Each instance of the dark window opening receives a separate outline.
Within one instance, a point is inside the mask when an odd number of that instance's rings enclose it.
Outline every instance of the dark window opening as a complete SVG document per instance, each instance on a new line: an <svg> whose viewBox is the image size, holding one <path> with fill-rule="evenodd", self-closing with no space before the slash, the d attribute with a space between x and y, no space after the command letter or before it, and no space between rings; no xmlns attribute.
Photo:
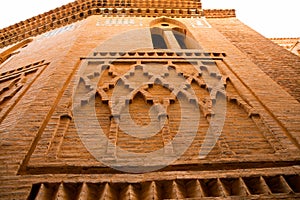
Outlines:
<svg viewBox="0 0 300 200"><path fill-rule="evenodd" d="M173 31L175 37L177 41L181 48L182 49L187 49L187 47L185 43L185 35L184 35L181 33Z"/></svg>
<svg viewBox="0 0 300 200"><path fill-rule="evenodd" d="M154 49L167 49L167 46L164 39L161 35L157 34L151 34L152 40L153 45Z"/></svg>

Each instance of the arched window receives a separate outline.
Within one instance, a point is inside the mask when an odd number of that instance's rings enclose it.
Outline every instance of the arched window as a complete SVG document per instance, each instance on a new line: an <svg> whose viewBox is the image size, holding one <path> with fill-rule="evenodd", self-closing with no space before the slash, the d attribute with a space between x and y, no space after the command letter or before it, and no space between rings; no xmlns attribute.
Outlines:
<svg viewBox="0 0 300 200"><path fill-rule="evenodd" d="M163 30L161 28L155 27L153 28L151 28L151 36L152 42L154 49L166 49L168 48L164 38L163 35Z"/></svg>
<svg viewBox="0 0 300 200"><path fill-rule="evenodd" d="M154 20L150 22L151 31L152 37L152 41L154 48L160 48L175 49L173 50L180 49L201 49L200 45L196 41L185 25L179 21L169 18L165 17L161 17ZM153 34L157 34L158 35L153 35Z"/></svg>

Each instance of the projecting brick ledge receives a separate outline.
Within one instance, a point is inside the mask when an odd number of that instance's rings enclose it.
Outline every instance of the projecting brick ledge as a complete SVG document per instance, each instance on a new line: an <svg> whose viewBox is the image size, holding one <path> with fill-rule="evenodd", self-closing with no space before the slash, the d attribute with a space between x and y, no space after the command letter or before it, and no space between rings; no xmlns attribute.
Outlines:
<svg viewBox="0 0 300 200"><path fill-rule="evenodd" d="M16 43L30 37L36 36L46 32L84 19L92 15L98 15L117 16L121 15L130 16L153 17L165 16L186 18L197 15L201 15L201 3L195 0L183 1L161 1L149 2L136 0L130 3L117 3L112 0L105 1L101 0L91 0L83 1L80 0L67 4L39 15L20 22L0 30L0 48Z"/></svg>
<svg viewBox="0 0 300 200"><path fill-rule="evenodd" d="M236 14L234 9L205 9L203 12L205 17L208 18L225 18L236 17Z"/></svg>
<svg viewBox="0 0 300 200"><path fill-rule="evenodd" d="M99 15L103 14L109 16L127 15L128 16L158 17L162 15L170 17L188 18L197 15L203 15L208 18L225 18L236 17L234 9L223 10L221 9L210 9L202 11L201 8L201 4L195 2L185 3L174 3L163 2L160 4L135 4L126 6L118 5L105 4L101 1L97 2L93 0L84 2L76 1L37 16L30 18L0 30L0 48L16 43L30 37L36 36L51 30L82 20L92 15ZM142 6L139 9L138 6Z"/></svg>

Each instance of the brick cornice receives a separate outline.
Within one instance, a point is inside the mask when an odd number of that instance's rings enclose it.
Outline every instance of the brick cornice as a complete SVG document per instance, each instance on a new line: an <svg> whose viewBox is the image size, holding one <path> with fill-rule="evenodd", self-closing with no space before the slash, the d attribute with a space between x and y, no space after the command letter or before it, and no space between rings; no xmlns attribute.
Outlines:
<svg viewBox="0 0 300 200"><path fill-rule="evenodd" d="M33 36L39 35L46 32L86 18L92 15L102 15L117 16L121 15L132 16L136 16L155 17L164 15L170 17L189 17L201 14L201 3L197 0L168 0L160 1L162 0L147 1L141 0L125 1L122 3L111 0L77 0L77 1L67 4L40 15L33 17L10 26L1 30L0 31L0 48L7 46Z"/></svg>
<svg viewBox="0 0 300 200"><path fill-rule="evenodd" d="M234 10L206 10L202 10L200 1L196 0L185 0L181 1L177 0L151 1L137 0L122 4L120 3L116 3L112 0L78 0L47 12L20 22L0 30L0 48L19 42L27 38L36 36L46 32L81 20L93 15L122 16L120 15L131 16L156 17L160 16L188 18L194 16L203 15L208 18L216 17L220 18L236 16Z"/></svg>
<svg viewBox="0 0 300 200"><path fill-rule="evenodd" d="M206 18L225 18L236 17L236 14L234 9L205 9L204 8L203 13Z"/></svg>
<svg viewBox="0 0 300 200"><path fill-rule="evenodd" d="M289 37L291 38L288 37L286 38L268 38L271 40L300 40L300 37Z"/></svg>

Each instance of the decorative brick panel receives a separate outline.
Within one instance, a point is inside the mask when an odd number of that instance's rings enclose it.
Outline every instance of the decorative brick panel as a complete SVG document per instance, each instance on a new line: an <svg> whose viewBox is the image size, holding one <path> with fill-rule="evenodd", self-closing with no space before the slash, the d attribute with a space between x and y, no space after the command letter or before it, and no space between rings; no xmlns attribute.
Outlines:
<svg viewBox="0 0 300 200"><path fill-rule="evenodd" d="M131 5L121 7L122 1L94 1L75 2L2 30L2 43L0 76L0 199L192 199L207 198L268 199L299 198L300 130L300 105L296 98L299 85L296 79L299 58L261 36L234 18L234 11L204 11L204 17L199 3L195 1L130 1ZM174 45L178 49L154 49L150 30L154 27L169 30L168 34L174 43L180 39L172 37L170 29L179 30L187 49ZM135 162L135 156L149 154L158 149L163 157L147 156ZM100 157L89 145L93 143L102 145ZM36 34L36 37L11 46L6 46ZM98 140L99 126L102 130L104 142ZM172 161L164 165L166 155L171 155ZM179 146L194 137L186 148ZM153 130L158 132L148 137L143 137ZM225 125L220 129L216 126L219 122ZM216 116L224 114L224 121ZM188 122L182 127L181 120ZM119 164L107 163L118 160ZM129 111L122 115L122 110ZM146 126L153 123L157 126ZM141 173L147 168L147 173ZM164 8L169 5L174 7Z"/></svg>

